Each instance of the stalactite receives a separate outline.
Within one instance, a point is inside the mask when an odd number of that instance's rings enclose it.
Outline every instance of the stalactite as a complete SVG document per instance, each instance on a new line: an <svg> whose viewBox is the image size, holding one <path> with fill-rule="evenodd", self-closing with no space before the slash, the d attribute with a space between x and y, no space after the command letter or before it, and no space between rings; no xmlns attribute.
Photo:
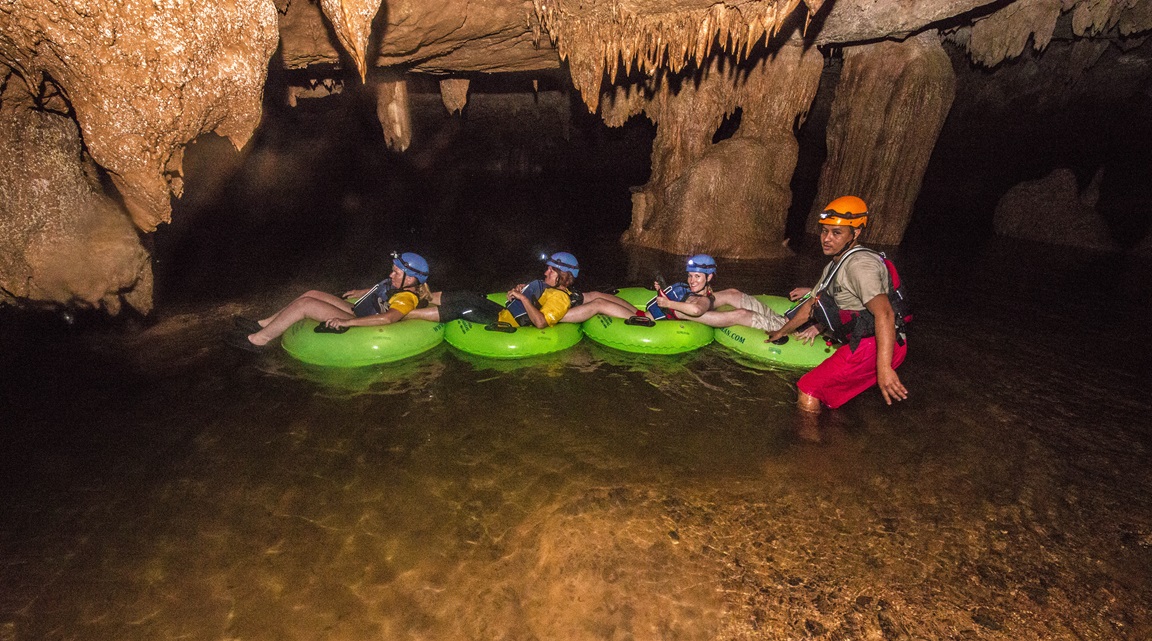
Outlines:
<svg viewBox="0 0 1152 641"><path fill-rule="evenodd" d="M443 103L449 113L456 114L461 113L467 103L467 97L470 84L470 80L462 78L442 79L439 84Z"/></svg>
<svg viewBox="0 0 1152 641"><path fill-rule="evenodd" d="M338 39L352 58L363 82L367 74L366 60L371 32L372 23L381 5L381 0L320 0L321 6L325 14L331 22Z"/></svg>
<svg viewBox="0 0 1152 641"><path fill-rule="evenodd" d="M390 149L401 152L407 149L411 142L412 126L407 84L404 79L379 82L375 87L377 99L377 116L381 126L386 143Z"/></svg>
<svg viewBox="0 0 1152 641"><path fill-rule="evenodd" d="M800 0L789 0L750 2L736 7L720 3L706 7L648 14L637 13L617 2L605 6L562 0L533 0L539 23L557 45L561 57L569 61L575 83L591 112L598 108L602 81L607 64L611 83L615 82L618 66L630 73L634 68L649 75L656 69L665 67L676 73L691 65L704 66L717 46L741 60L746 59L754 45L778 30L785 17L800 4Z"/></svg>

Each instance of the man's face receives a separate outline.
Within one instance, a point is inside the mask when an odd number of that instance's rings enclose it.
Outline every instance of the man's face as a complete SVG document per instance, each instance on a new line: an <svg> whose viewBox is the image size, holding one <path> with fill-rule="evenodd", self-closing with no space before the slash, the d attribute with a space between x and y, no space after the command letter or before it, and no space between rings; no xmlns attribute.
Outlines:
<svg viewBox="0 0 1152 641"><path fill-rule="evenodd" d="M855 239L858 232L852 227L845 225L821 225L820 234L820 240L823 253L827 256L834 256L838 254L842 251Z"/></svg>

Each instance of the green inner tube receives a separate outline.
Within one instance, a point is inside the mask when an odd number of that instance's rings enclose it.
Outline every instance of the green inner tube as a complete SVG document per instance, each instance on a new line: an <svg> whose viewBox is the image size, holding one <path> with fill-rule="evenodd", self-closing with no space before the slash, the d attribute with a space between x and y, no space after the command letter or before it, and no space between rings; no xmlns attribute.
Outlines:
<svg viewBox="0 0 1152 641"><path fill-rule="evenodd" d="M485 326L462 320L456 320L447 324L445 331L445 340L454 347L469 354L498 359L517 359L557 352L572 347L582 339L580 324L563 323L544 329L532 327L521 327L510 333L486 330ZM488 298L501 304L506 302L506 293L489 294Z"/></svg>
<svg viewBox="0 0 1152 641"><path fill-rule="evenodd" d="M785 366L810 369L821 363L835 351L837 345L828 346L822 337L817 337L815 344L806 345L791 335L784 344L780 345L765 342L767 335L765 331L743 326L733 326L716 329L715 336L717 342L739 353L761 360ZM782 314L794 304L783 297L757 294L756 298L775 311Z"/></svg>
<svg viewBox="0 0 1152 641"><path fill-rule="evenodd" d="M342 334L328 333L317 333L312 330L320 323L310 319L304 319L292 325L282 337L282 344L285 350L296 359L309 364L332 367L358 367L401 360L424 352L434 347L444 340L445 324L430 321L410 319L387 325L367 327L352 327Z"/></svg>
<svg viewBox="0 0 1152 641"><path fill-rule="evenodd" d="M622 351L651 354L678 354L698 349L712 342L714 335L713 328L693 321L683 320L660 320L652 327L626 324L624 320L597 314L582 324L583 332L593 341ZM617 295L641 310L655 295L655 291L637 287L619 289Z"/></svg>

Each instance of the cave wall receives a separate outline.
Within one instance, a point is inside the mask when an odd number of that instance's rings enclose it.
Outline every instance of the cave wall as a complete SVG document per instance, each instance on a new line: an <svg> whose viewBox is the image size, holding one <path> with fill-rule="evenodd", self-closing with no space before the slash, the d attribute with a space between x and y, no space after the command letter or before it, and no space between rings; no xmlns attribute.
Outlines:
<svg viewBox="0 0 1152 641"><path fill-rule="evenodd" d="M828 156L822 168L812 214L817 213L837 197L850 194L864 198L872 213L866 234L870 242L889 245L899 244L909 221L935 142L952 105L956 83L951 61L936 34L926 33L902 42L885 41L845 49L843 68L827 129ZM815 231L816 217L809 216L810 231Z"/></svg>
<svg viewBox="0 0 1152 641"><path fill-rule="evenodd" d="M259 122L267 64L277 44L275 6L259 0L227 0L209 3L167 4L128 0L113 3L67 2L63 0L13 0L0 5L0 73L6 82L23 84L32 101L25 103L6 101L3 107L17 123L25 117L13 112L33 110L48 101L63 103L63 110L78 125L85 152L115 185L116 197L139 229L149 231L170 218L170 197L182 193L181 164L184 146L201 133L216 131L241 148ZM37 280L26 291L60 292L56 301L71 304L78 298L59 289L58 283L72 281L66 264L60 273L52 273L46 260L32 273ZM121 272L135 272L134 257L122 265L101 264L107 272L95 280L111 283L121 279ZM71 142L59 137L58 159L73 158L73 171L58 171L60 176L83 174L80 155L68 153ZM141 289L129 299L151 299L151 279L139 278L134 286ZM26 219L32 212L10 210L5 216ZM80 210L94 213L106 208L93 207ZM19 271L6 274L7 279L20 276ZM66 243L69 234L63 232L59 242ZM110 303L105 307L112 311L120 308ZM148 310L150 303L133 306Z"/></svg>
<svg viewBox="0 0 1152 641"><path fill-rule="evenodd" d="M821 173L815 207L845 192L863 196L877 213L870 240L890 245L902 239L942 122L956 91L941 52L941 36L963 50L970 62L1004 76L1007 62L1033 52L1037 64L1005 98L1036 91L1040 98L1024 101L1025 111L1071 85L1089 96L1147 90L1146 69L1152 56L1142 44L1152 27L1152 3L1123 0L914 0L907 2L864 0L746 0L718 3L708 0L528 0L514 4L497 0L229 0L198 2L8 0L0 4L0 84L21 87L30 99L0 103L9 139L19 146L33 113L46 109L75 123L82 153L73 154L74 140L62 135L43 138L57 146L55 163L70 158L74 169L51 174L71 186L79 175L103 178L86 184L109 201L81 208L96 220L111 220L101 211L117 207L145 234L171 219L170 199L182 193L183 148L200 134L215 132L242 148L260 121L268 66L293 76L283 102L291 104L311 90L338 91L347 83L363 83L375 96L378 117L387 142L395 150L407 149L414 131L405 74L415 71L440 78L445 107L458 113L467 105L469 78L488 73L564 73L588 109L615 125L641 112L657 124L650 181L637 189L627 242L683 253L703 250L734 258L782 254L783 218L792 198L787 186L797 163L794 127L804 119L815 90L823 46L844 50L844 73L828 130L828 160ZM55 285L71 278L63 268L52 274L45 259L29 273L28 257L5 264L4 283L33 277L26 287L14 285L4 300L53 299L62 304L97 304L114 311L108 291L144 310L151 282L139 268L136 241L124 240L123 265L102 264L104 294L83 294ZM1 225L24 230L32 214L7 205ZM712 141L721 122L739 114L740 124L730 139ZM28 191L16 182L33 179L14 168L5 179L12 193ZM1068 56L1040 57L1053 42L1068 43ZM12 202L33 206L26 193ZM59 231L61 243L77 234Z"/></svg>
<svg viewBox="0 0 1152 641"><path fill-rule="evenodd" d="M100 309L116 315L125 303L143 314L151 311L152 262L124 208L103 193L95 164L82 150L80 132L73 118L48 110L27 108L31 98L18 86L8 85L0 101L0 191L0 300L13 303L18 298L36 305L66 304L75 307Z"/></svg>

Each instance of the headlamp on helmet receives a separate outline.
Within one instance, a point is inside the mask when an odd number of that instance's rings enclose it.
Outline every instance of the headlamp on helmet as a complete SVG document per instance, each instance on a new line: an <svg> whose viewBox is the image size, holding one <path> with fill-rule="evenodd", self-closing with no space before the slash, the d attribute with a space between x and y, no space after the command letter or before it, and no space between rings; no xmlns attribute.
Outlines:
<svg viewBox="0 0 1152 641"><path fill-rule="evenodd" d="M396 252L392 252L393 264L407 275L414 278L417 282L422 284L426 282L429 274L429 269L427 261L421 256L415 253L407 252L400 254Z"/></svg>
<svg viewBox="0 0 1152 641"><path fill-rule="evenodd" d="M708 275L716 273L717 268L715 260L709 255L705 254L697 254L688 259L686 265L686 271L689 273L700 273Z"/></svg>
<svg viewBox="0 0 1152 641"><path fill-rule="evenodd" d="M869 213L866 203L860 198L853 196L844 196L831 201L819 215L818 223L824 225L842 225L861 229L867 225Z"/></svg>

